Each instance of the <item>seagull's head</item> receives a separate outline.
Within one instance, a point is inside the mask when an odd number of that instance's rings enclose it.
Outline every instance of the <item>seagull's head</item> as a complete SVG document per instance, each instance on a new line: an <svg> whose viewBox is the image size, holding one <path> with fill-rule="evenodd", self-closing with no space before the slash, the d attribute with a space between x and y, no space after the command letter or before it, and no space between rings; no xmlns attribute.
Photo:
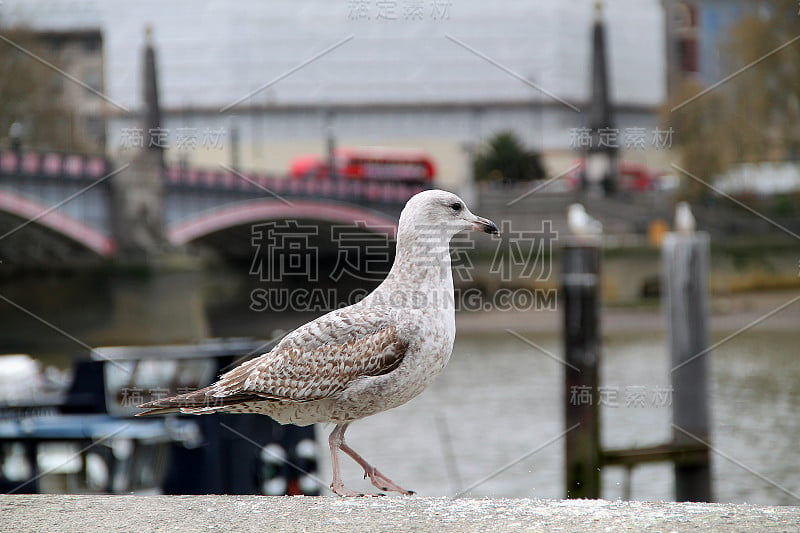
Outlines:
<svg viewBox="0 0 800 533"><path fill-rule="evenodd" d="M571 217L581 216L586 214L585 208L582 204L578 203L572 203L568 208L568 216Z"/></svg>
<svg viewBox="0 0 800 533"><path fill-rule="evenodd" d="M696 222L689 203L685 201L681 201L676 204L675 217L674 225L677 232L686 233L691 233L695 231L696 227Z"/></svg>
<svg viewBox="0 0 800 533"><path fill-rule="evenodd" d="M440 190L428 190L417 194L410 199L401 213L399 225L401 229L411 226L419 229L436 228L446 231L448 238L463 230L471 229L495 235L499 234L499 230L495 223L472 213L461 198L451 192Z"/></svg>

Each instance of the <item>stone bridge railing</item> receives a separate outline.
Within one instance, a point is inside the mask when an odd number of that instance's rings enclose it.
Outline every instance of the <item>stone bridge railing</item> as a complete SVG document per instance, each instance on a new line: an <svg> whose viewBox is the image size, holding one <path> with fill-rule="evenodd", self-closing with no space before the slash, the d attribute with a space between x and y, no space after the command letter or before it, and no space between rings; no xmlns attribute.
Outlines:
<svg viewBox="0 0 800 533"><path fill-rule="evenodd" d="M359 219L374 215L395 220L408 199L428 185L397 182L372 182L343 179L295 179L283 176L239 172L224 166L208 169L179 166L161 167L159 161L141 153L126 165L118 164L101 156L25 150L0 150L0 227L15 232L28 225L30 230L43 226L53 242L62 236L65 243L82 245L105 256L115 255L122 250L158 248L146 243L162 242L174 233L174 228L210 218L217 211L252 210L252 203L274 200L290 207L306 206L303 216L314 218L329 204L343 211L354 208L363 212ZM40 231L35 239L24 239L22 233L13 241L5 241L5 248L34 245L41 236ZM320 206L318 213L307 206ZM291 218L293 212L280 213Z"/></svg>
<svg viewBox="0 0 800 533"><path fill-rule="evenodd" d="M110 161L101 156L78 154L70 154L57 152L13 151L1 151L0 156L0 175L10 176L37 176L61 178L76 178L99 179L111 171Z"/></svg>
<svg viewBox="0 0 800 533"><path fill-rule="evenodd" d="M164 170L165 185L169 191L178 193L182 190L189 189L211 191L221 191L245 192L257 196L271 194L277 196L316 198L328 198L348 202L404 205L408 198L428 187L423 185L394 182L368 182L348 180L310 179L292 179L288 177L262 174L241 173L224 168L216 169L201 169L172 166Z"/></svg>

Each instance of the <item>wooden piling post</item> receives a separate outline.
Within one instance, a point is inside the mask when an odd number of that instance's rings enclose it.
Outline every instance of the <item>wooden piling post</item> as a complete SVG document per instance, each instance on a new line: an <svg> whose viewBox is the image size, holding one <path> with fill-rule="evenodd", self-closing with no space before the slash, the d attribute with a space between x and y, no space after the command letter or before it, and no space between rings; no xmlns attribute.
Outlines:
<svg viewBox="0 0 800 533"><path fill-rule="evenodd" d="M598 381L600 361L600 330L599 323L601 244L598 238L583 238L578 241L567 243L562 249L562 291L563 327L565 362L564 402L565 408L565 429L569 430L565 436L566 498L599 498L601 491L601 464Z"/></svg>
<svg viewBox="0 0 800 533"><path fill-rule="evenodd" d="M663 248L663 281L664 307L667 318L671 357L671 379L673 390L673 438L675 444L694 444L710 442L710 419L708 403L708 369L709 365L708 304L709 238L706 232L694 232L689 234L670 233L665 236ZM675 496L677 501L712 501L710 460L707 448L703 459L687 462L675 461Z"/></svg>

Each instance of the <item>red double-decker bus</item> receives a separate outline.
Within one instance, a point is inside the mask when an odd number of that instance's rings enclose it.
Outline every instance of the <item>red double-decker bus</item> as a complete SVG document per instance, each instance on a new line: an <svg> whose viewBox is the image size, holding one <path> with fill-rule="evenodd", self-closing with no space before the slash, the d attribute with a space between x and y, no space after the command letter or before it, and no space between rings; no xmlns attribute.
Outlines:
<svg viewBox="0 0 800 533"><path fill-rule="evenodd" d="M434 180L436 171L434 163L430 155L423 151L406 149L388 148L358 147L360 148L339 148L334 151L333 157L336 176L343 179L365 181L416 183L430 183ZM289 173L293 179L328 179L331 175L327 159L316 155L303 155L292 160Z"/></svg>

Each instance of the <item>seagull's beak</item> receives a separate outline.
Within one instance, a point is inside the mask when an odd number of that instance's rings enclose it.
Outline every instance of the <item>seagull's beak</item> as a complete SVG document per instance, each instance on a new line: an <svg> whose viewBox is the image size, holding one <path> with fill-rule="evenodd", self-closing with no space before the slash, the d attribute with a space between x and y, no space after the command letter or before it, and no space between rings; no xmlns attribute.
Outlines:
<svg viewBox="0 0 800 533"><path fill-rule="evenodd" d="M489 234L498 235L500 234L499 230L495 223L490 220L477 216L472 221L472 228L475 230L484 232Z"/></svg>

